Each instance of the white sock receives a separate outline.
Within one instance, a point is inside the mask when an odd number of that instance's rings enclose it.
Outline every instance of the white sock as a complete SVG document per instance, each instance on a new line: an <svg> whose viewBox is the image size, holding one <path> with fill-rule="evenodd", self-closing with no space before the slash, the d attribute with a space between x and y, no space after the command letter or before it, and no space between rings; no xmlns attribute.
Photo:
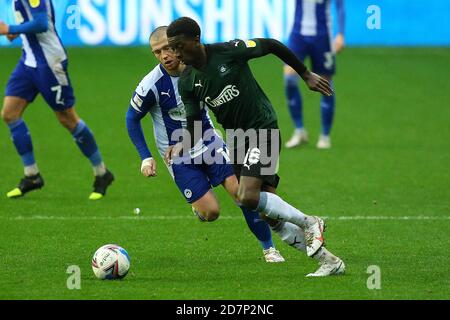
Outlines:
<svg viewBox="0 0 450 320"><path fill-rule="evenodd" d="M313 257L313 258L317 260L321 263L328 262L335 263L338 259L336 256L329 251L323 246L322 246Z"/></svg>
<svg viewBox="0 0 450 320"><path fill-rule="evenodd" d="M260 200L258 204L257 211L261 212L270 218L279 221L287 221L297 225L297 226L304 227L309 225L315 222L313 218L303 213L286 202L275 194L267 192L260 192Z"/></svg>
<svg viewBox="0 0 450 320"><path fill-rule="evenodd" d="M301 134L305 133L305 129L303 128L296 128L294 132L296 134Z"/></svg>
<svg viewBox="0 0 450 320"><path fill-rule="evenodd" d="M276 233L284 242L298 250L306 253L306 243L304 233L304 231L298 226L288 222L281 222L272 228L272 231ZM324 247L321 247L318 251L313 257L313 258L321 263L328 262L334 263L339 259Z"/></svg>
<svg viewBox="0 0 450 320"><path fill-rule="evenodd" d="M38 164L32 164L34 165L26 166L24 168L24 173L26 177L28 177L33 176L38 174L39 172L37 165Z"/></svg>
<svg viewBox="0 0 450 320"><path fill-rule="evenodd" d="M95 177L96 176L100 176L100 177L106 174L106 167L104 163L102 161L100 164L94 167L93 168Z"/></svg>
<svg viewBox="0 0 450 320"><path fill-rule="evenodd" d="M300 251L306 252L306 243L304 233L302 229L298 226L292 223L288 222L280 222L272 228L272 231L276 233L282 240L284 242L296 249Z"/></svg>

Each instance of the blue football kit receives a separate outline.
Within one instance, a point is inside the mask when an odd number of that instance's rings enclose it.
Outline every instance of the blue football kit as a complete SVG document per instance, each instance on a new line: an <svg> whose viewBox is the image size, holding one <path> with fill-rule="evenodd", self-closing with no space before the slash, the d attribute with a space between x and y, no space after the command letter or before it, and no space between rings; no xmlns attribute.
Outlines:
<svg viewBox="0 0 450 320"><path fill-rule="evenodd" d="M5 92L5 97L22 99L29 103L33 102L38 94L42 95L47 104L56 112L61 114L74 106L75 99L70 79L68 73L68 60L66 51L55 28L55 11L51 0L14 0L12 4L16 19L16 25L9 25L9 35L20 35L22 42L22 56L8 80ZM10 198L19 197L30 191L41 188L44 183L37 167L30 133L24 120L20 118L8 122L12 140L23 162L25 175L17 187L6 195ZM83 120L79 119L75 127L70 130L75 142L83 154L92 164L96 178L94 185L94 191L90 197L91 201L100 199L106 194L106 189L115 178L106 168L92 132ZM8 101L16 101L12 99Z"/></svg>
<svg viewBox="0 0 450 320"><path fill-rule="evenodd" d="M52 2L48 0L14 0L13 5L17 25L10 26L10 34L21 34L23 51L22 56L7 84L5 95L20 97L31 103L40 92L49 106L57 112L72 107L75 103L75 98L67 70L68 61L66 52L55 28L55 14Z"/></svg>
<svg viewBox="0 0 450 320"><path fill-rule="evenodd" d="M296 0L295 16L293 25L288 42L288 46L297 56L302 61L309 57L310 59L313 72L329 78L332 85L331 77L336 73L336 55L333 46L333 23L331 13L331 0ZM298 76L293 74L289 74L285 76L285 87L290 113L296 128L302 130L304 126L303 119L303 101L298 86ZM322 121L322 135L329 136L333 121L335 109L335 95L330 96L322 96L320 104ZM344 0L335 0L337 12L337 33L344 34L345 19Z"/></svg>

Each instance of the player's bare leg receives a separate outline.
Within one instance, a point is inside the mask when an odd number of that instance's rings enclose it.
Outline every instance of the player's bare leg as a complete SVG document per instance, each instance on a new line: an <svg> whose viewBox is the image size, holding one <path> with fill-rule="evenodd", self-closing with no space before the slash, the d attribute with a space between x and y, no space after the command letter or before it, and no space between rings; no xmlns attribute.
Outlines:
<svg viewBox="0 0 450 320"><path fill-rule="evenodd" d="M8 126L10 130L12 139L17 151L21 157L24 167L24 173L25 177L20 181L18 186L6 194L8 198L15 198L20 197L33 190L43 188L44 182L39 172L37 165L35 161L31 139L28 129L25 123L22 119L22 116L29 103L24 98L8 96L4 98L1 114L3 120Z"/></svg>
<svg viewBox="0 0 450 320"><path fill-rule="evenodd" d="M60 111L55 111L55 114L62 126L69 130L73 136L78 146L82 152L90 161L93 167L95 178L93 187L94 189L89 198L91 200L98 200L104 197L108 188L114 180L114 176L106 167L102 159L93 135L87 126L80 118L73 107Z"/></svg>
<svg viewBox="0 0 450 320"><path fill-rule="evenodd" d="M74 107L61 111L56 111L55 114L60 124L71 132L73 132L80 120L80 118L77 114L74 108Z"/></svg>
<svg viewBox="0 0 450 320"><path fill-rule="evenodd" d="M238 195L239 183L237 177L234 175L229 177L223 182L223 186L234 200L238 206L240 206L243 212L245 218L249 227L261 243L263 247L263 254L266 262L275 263L283 262L286 260L284 258L276 248L272 241L272 238L270 233L270 229L268 229L266 224L264 223L265 219L261 218L255 211L250 211L242 207L238 199ZM265 225L261 225L262 222Z"/></svg>
<svg viewBox="0 0 450 320"><path fill-rule="evenodd" d="M192 208L194 213L201 221L210 222L214 221L218 219L220 213L220 209L218 200L214 192L211 190L198 200L192 203Z"/></svg>
<svg viewBox="0 0 450 320"><path fill-rule="evenodd" d="M8 96L4 98L3 107L1 113L2 119L8 124L17 120L21 119L24 112L29 103L25 99L18 97L14 97Z"/></svg>
<svg viewBox="0 0 450 320"><path fill-rule="evenodd" d="M288 103L291 115L294 121L295 127L296 127L293 134L289 140L285 144L286 148L293 148L299 146L308 142L308 134L303 125L302 103L301 96L299 91L298 82L300 78L296 71L291 67L285 64L284 69L284 75L285 81L286 93L288 97Z"/></svg>

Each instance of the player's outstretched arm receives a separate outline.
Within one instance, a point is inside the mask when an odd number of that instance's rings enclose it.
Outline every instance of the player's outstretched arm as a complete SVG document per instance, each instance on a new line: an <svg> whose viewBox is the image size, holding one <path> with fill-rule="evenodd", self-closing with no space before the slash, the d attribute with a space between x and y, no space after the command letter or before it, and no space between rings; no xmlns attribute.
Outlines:
<svg viewBox="0 0 450 320"><path fill-rule="evenodd" d="M337 28L337 34L334 41L334 46L336 53L338 53L344 49L345 43L344 33L345 27L345 13L344 0L337 0L335 1L336 5L336 9L338 18L337 21L338 30Z"/></svg>
<svg viewBox="0 0 450 320"><path fill-rule="evenodd" d="M126 117L126 123L128 134L131 140L135 146L139 154L142 161L141 164L141 172L144 176L148 177L152 177L156 176L156 162L153 158L151 153L147 145L140 122L146 113L138 113L130 106L127 112Z"/></svg>
<svg viewBox="0 0 450 320"><path fill-rule="evenodd" d="M0 23L0 35L6 35L9 41L12 41L18 37L18 35L16 34L11 34L9 30L9 26L3 22L1 20Z"/></svg>
<svg viewBox="0 0 450 320"><path fill-rule="evenodd" d="M306 83L310 90L316 91L321 93L324 95L331 96L333 92L329 83L327 80L314 73L309 71L306 67L296 56L290 49L280 42L274 39L257 39L261 44L264 53L267 54L271 53L275 55L288 65L292 67L301 77Z"/></svg>
<svg viewBox="0 0 450 320"><path fill-rule="evenodd" d="M46 12L33 13L33 20L17 25L8 25L1 21L0 22L0 35L8 35L29 34L33 34L45 32L48 30L48 16Z"/></svg>

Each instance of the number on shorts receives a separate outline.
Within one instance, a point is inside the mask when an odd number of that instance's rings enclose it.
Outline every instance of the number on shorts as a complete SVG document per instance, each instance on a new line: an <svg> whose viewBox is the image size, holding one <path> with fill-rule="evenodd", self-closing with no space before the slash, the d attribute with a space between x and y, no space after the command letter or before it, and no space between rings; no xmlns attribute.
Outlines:
<svg viewBox="0 0 450 320"><path fill-rule="evenodd" d="M329 70L330 69L332 69L334 62L334 56L333 52L325 52L324 55L325 58L324 67Z"/></svg>
<svg viewBox="0 0 450 320"><path fill-rule="evenodd" d="M62 93L62 89L61 85L59 85L51 88L52 93L53 92L56 92L56 100L55 98L56 104L58 104L64 105L64 99L61 99Z"/></svg>

